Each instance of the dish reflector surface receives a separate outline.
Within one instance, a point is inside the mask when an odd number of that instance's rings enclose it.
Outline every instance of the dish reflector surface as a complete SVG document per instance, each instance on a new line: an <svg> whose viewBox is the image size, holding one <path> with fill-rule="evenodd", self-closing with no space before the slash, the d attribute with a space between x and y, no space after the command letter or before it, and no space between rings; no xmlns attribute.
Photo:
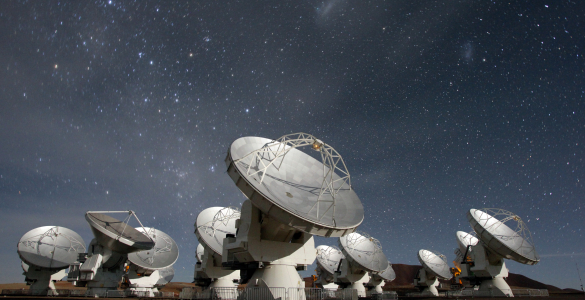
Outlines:
<svg viewBox="0 0 585 300"><path fill-rule="evenodd" d="M146 227L144 228L136 228L136 230L142 233L145 233L155 241L155 245L152 249L135 252L128 254L128 259L134 264L146 269L155 270L166 268L174 264L179 256L179 251L176 243L169 235L157 229Z"/></svg>
<svg viewBox="0 0 585 300"><path fill-rule="evenodd" d="M19 241L17 247L17 251L22 261L27 264L50 269L62 269L67 267L72 263L76 261L79 253L84 253L86 250L84 240L75 232L65 227L53 226L43 226L31 230L23 235Z"/></svg>
<svg viewBox="0 0 585 300"><path fill-rule="evenodd" d="M508 211L500 209L471 209L467 214L468 219L478 237L487 248L499 255L505 258L514 260L521 263L532 265L537 264L540 260L533 243L530 233L528 229L520 217ZM504 223L513 224L512 228Z"/></svg>
<svg viewBox="0 0 585 300"><path fill-rule="evenodd" d="M338 268L340 261L345 258L341 251L337 247L333 246L320 245L316 247L317 253L317 264L328 273L333 274Z"/></svg>
<svg viewBox="0 0 585 300"><path fill-rule="evenodd" d="M196 258L198 262L202 262L202 258L204 254L204 248L202 244L198 244L196 251Z"/></svg>
<svg viewBox="0 0 585 300"><path fill-rule="evenodd" d="M260 137L242 137L232 143L226 161L228 165L228 173L240 189L262 212L279 221L307 233L324 236L341 236L353 231L363 221L364 213L362 203L347 181L349 173L342 178L335 172L321 162L292 146L297 141L302 140L306 145L314 141L312 148L322 153L333 153L330 159L336 162L335 166L341 165L345 166L341 158L334 149L308 134L294 134L301 136L293 143L284 143ZM287 140L284 135L280 140ZM240 183L240 178L246 182Z"/></svg>
<svg viewBox="0 0 585 300"><path fill-rule="evenodd" d="M126 223L104 214L95 212L87 212L85 216L97 241L103 246L119 253L125 254L138 251L152 249L155 244L150 238Z"/></svg>
<svg viewBox="0 0 585 300"><path fill-rule="evenodd" d="M480 241L475 236L475 232L469 233L462 231L457 231L456 235L457 237L457 242L462 255L467 251L467 247L470 246L475 246ZM471 251L471 249L468 250Z"/></svg>
<svg viewBox="0 0 585 300"><path fill-rule="evenodd" d="M446 261L446 259L444 255L427 250L421 249L418 253L418 259L422 266L428 271L437 277L444 279L450 279L452 276L449 266Z"/></svg>
<svg viewBox="0 0 585 300"><path fill-rule="evenodd" d="M356 264L367 271L375 273L380 273L386 270L388 266L388 261L382 250L379 241L364 233L353 232L347 235L340 237L339 240L340 247L344 255L349 262L353 264Z"/></svg>
<svg viewBox="0 0 585 300"><path fill-rule="evenodd" d="M217 254L222 255L223 247L223 240L227 234L236 234L236 229L235 224L236 220L240 218L240 212L237 208L231 207L212 207L204 210L198 215L196 223L196 234L200 243L206 246Z"/></svg>
<svg viewBox="0 0 585 300"><path fill-rule="evenodd" d="M392 281L396 278L396 274L391 265L390 261L388 261L388 267L382 272L378 274L373 275L376 276L378 276L388 281Z"/></svg>

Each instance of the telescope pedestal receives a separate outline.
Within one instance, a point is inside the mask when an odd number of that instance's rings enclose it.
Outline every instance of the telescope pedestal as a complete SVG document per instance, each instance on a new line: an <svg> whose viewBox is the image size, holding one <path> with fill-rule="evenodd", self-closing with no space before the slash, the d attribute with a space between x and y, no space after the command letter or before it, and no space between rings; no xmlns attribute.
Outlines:
<svg viewBox="0 0 585 300"><path fill-rule="evenodd" d="M342 259L340 263L340 271L335 273L335 283L336 283L342 286L346 289L356 289L358 297L366 297L366 289L364 285L370 280L370 277L366 271L357 268L353 268L350 264L346 259Z"/></svg>
<svg viewBox="0 0 585 300"><path fill-rule="evenodd" d="M490 296L497 297L514 297L511 289L503 277L494 277L494 278L483 280L480 285L478 291L490 291Z"/></svg>
<svg viewBox="0 0 585 300"><path fill-rule="evenodd" d="M56 295L55 290L54 280L58 280L65 276L65 270L55 270L40 268L33 266L29 266L28 271L24 271L25 279L30 285L31 295L48 295L49 291L52 291L51 295Z"/></svg>
<svg viewBox="0 0 585 300"><path fill-rule="evenodd" d="M429 276L424 268L423 268L419 270L418 279L415 278L414 285L417 286L421 287L425 287L423 291L421 292L424 294L428 293L434 296L439 296L439 294L437 288L439 284L438 278L435 276Z"/></svg>
<svg viewBox="0 0 585 300"><path fill-rule="evenodd" d="M154 292L158 292L158 288L156 286L157 283L162 277L158 270L153 271L150 275L146 275L140 276L136 273L136 267L133 265L125 276L129 284L128 290L135 292L145 292L147 293L146 297L154 297Z"/></svg>
<svg viewBox="0 0 585 300"><path fill-rule="evenodd" d="M105 296L109 290L117 290L124 274L123 266L127 256L113 251L100 245L96 239L93 239L90 243L88 256L85 262L80 266L79 271L80 271L79 282L86 282L87 290L86 295L95 296Z"/></svg>
<svg viewBox="0 0 585 300"><path fill-rule="evenodd" d="M372 276L370 280L367 284L368 288L370 289L374 289L376 293L380 294L383 293L383 289L382 289L385 284L385 280L382 280L384 279L378 277Z"/></svg>
<svg viewBox="0 0 585 300"><path fill-rule="evenodd" d="M237 283L234 283L234 280L239 280L239 273L238 271L223 269L221 263L221 257L217 255L212 251L205 247L204 252L202 256L202 262L195 266L196 282L198 278L206 278L210 281L209 287L233 287L237 286Z"/></svg>
<svg viewBox="0 0 585 300"><path fill-rule="evenodd" d="M471 247L472 249L471 253L474 265L468 269L476 276L478 281L481 281L479 288L480 291L490 291L495 296L513 297L512 290L505 280L508 276L508 270L505 264L504 259L494 254L487 251L480 243Z"/></svg>
<svg viewBox="0 0 585 300"><path fill-rule="evenodd" d="M305 288L304 282L298 274L297 269L312 264L316 257L314 242L312 235L295 229L270 218L253 205L250 200L245 200L242 205L240 219L235 223L238 231L237 237L228 237L224 239L222 261L225 266L235 269L241 269L254 274L242 276L244 283L250 278L247 288L262 287Z"/></svg>
<svg viewBox="0 0 585 300"><path fill-rule="evenodd" d="M289 287L298 288L305 288L304 280L300 276L296 268L296 264L293 262L286 262L286 260L278 260L265 264L263 268L260 268L255 271L248 284L248 286L259 287L284 287L288 289Z"/></svg>

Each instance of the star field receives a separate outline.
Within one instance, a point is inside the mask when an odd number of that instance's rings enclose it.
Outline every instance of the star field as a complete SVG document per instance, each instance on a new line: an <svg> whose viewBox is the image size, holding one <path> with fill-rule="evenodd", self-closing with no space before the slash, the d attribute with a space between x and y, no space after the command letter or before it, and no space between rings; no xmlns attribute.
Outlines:
<svg viewBox="0 0 585 300"><path fill-rule="evenodd" d="M276 138L289 133L308 132L332 146L342 155L352 176L352 185L365 207L365 219L359 228L380 240L387 257L394 263L417 264L416 252L421 248L439 251L452 261L456 230L471 231L465 215L470 208L498 207L518 214L528 225L542 261L534 267L507 261L509 270L561 288L579 288L576 265L585 270L583 158L585 77L583 22L585 11L576 1L514 1L424 1L412 2L331 0L319 1L221 1L217 2L160 1L111 1L4 1L0 7L0 175L0 260L4 261L0 282L24 282L15 245L23 234L38 226L57 225L75 230L89 243L93 236L83 216L87 210L134 210L144 225L154 227L170 235L181 248L174 281L192 282L197 242L193 226L198 213L209 206L239 206L244 199L225 172L224 160L229 145L240 136ZM316 244L338 245L336 239L316 238Z"/></svg>

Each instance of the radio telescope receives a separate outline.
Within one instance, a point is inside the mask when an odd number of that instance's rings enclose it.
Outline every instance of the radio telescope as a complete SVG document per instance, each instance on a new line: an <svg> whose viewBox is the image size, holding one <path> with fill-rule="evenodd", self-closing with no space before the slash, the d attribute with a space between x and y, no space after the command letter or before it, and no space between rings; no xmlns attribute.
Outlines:
<svg viewBox="0 0 585 300"><path fill-rule="evenodd" d="M366 291L364 285L370 281L370 276L381 274L388 268L389 263L383 252L379 241L365 233L361 232L354 232L339 238L339 245L342 252L345 257L341 262L339 269L335 274L335 282L340 285L348 288L357 290L358 297L366 297Z"/></svg>
<svg viewBox="0 0 585 300"><path fill-rule="evenodd" d="M235 237L228 236L224 244L222 259L224 266L240 270L243 282L250 280L247 287L304 287L304 283L296 270L304 269L314 261L316 256L313 235L338 237L351 233L362 222L364 213L362 204L352 188L350 175L341 156L332 147L311 135L303 133L297 133L283 136L276 140L257 137L243 137L234 141L228 150L226 161L229 176L248 199L243 202L240 221L235 224L239 231ZM298 149L309 146L321 159L320 161Z"/></svg>
<svg viewBox="0 0 585 300"><path fill-rule="evenodd" d="M31 285L31 292L35 295L46 295L50 289L54 295L55 288L54 281L63 277L64 273L59 271L69 268L69 264L73 263L77 260L79 253L84 253L86 249L84 240L75 232L67 228L58 226L44 226L30 230L22 236L17 245L17 251L22 262L26 282Z"/></svg>
<svg viewBox="0 0 585 300"><path fill-rule="evenodd" d="M154 296L154 292L158 292L158 287L170 282L174 274L174 270L172 266L178 258L179 254L178 246L170 236L163 232L157 229L147 227L143 228L137 228L136 230L152 238L155 243L154 248L148 250L144 250L128 254L128 262L124 278L129 286L129 290L139 292L147 292L150 296Z"/></svg>
<svg viewBox="0 0 585 300"><path fill-rule="evenodd" d="M513 293L504 278L508 277L508 270L505 265L504 259L511 259L520 263L531 265L537 264L540 260L535 248L531 235L527 227L520 217L506 210L489 208L479 209L472 209L467 213L467 217L478 238L458 234L458 242L463 259L461 263L462 275L467 274L467 278L475 284L479 284L479 291L490 291L495 295L513 297Z"/></svg>
<svg viewBox="0 0 585 300"><path fill-rule="evenodd" d="M208 286L210 284L210 280L208 280L207 274L204 273L202 269L202 258L204 254L204 248L202 244L198 244L197 248L196 249L196 263L194 269L194 282L198 285L204 286Z"/></svg>
<svg viewBox="0 0 585 300"><path fill-rule="evenodd" d="M200 263L196 264L195 273L195 282L199 285L205 287L236 287L239 280L239 272L232 270L226 270L222 268L222 253L224 239L228 234L235 235L236 231L235 223L240 217L240 212L237 208L231 207L212 207L204 210L198 215L196 223L195 233L200 243L197 250L197 258ZM199 246L203 249L203 253L200 254Z"/></svg>
<svg viewBox="0 0 585 300"><path fill-rule="evenodd" d="M476 245L480 242L475 235L475 232L468 233L463 231L457 231L456 235L457 239L458 248L456 248L454 252L456 256L455 260L453 262L455 266L459 271L459 274L455 273L457 281L463 284L462 279L469 280L470 275L468 268L464 267L464 265L472 261L471 256L471 247Z"/></svg>
<svg viewBox="0 0 585 300"><path fill-rule="evenodd" d="M155 245L155 241L149 236L144 234L146 231L133 211L88 211L85 216L95 237L90 243L87 256L81 263L71 264L68 281L75 281L77 286L87 286L88 294L96 296L102 296L106 295L108 290L116 290L125 272L124 267L128 254L139 251L152 249ZM107 215L105 213L123 213L128 215L125 220L121 221ZM142 228L142 232L137 230L128 224L131 217L135 218Z"/></svg>
<svg viewBox="0 0 585 300"><path fill-rule="evenodd" d="M418 259L423 267L420 269L418 274L414 281L414 285L425 287L422 294L429 293L435 296L439 296L437 288L439 284L438 279L451 279L452 275L445 256L437 252L421 249L418 253Z"/></svg>
<svg viewBox="0 0 585 300"><path fill-rule="evenodd" d="M317 255L316 256L317 262L317 266L316 271L318 278L315 283L321 285L323 288L336 289L339 287L334 282L334 274L338 269L340 261L345 258L342 253L338 248L334 246L329 246L321 245L316 248Z"/></svg>
<svg viewBox="0 0 585 300"><path fill-rule="evenodd" d="M393 281L396 277L396 275L392 267L392 265L389 260L388 263L388 267L383 272L375 274L372 274L369 281L366 285L367 286L369 290L374 289L376 293L380 294L383 293L383 289L382 289L386 282L387 281Z"/></svg>

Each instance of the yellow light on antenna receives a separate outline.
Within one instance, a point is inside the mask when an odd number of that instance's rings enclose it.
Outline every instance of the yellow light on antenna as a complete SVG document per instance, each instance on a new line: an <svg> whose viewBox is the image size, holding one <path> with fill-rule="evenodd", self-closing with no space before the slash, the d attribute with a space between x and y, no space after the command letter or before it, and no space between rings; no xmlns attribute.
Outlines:
<svg viewBox="0 0 585 300"><path fill-rule="evenodd" d="M315 139L312 145L312 149L318 151L320 150L323 145L323 142L317 139Z"/></svg>

